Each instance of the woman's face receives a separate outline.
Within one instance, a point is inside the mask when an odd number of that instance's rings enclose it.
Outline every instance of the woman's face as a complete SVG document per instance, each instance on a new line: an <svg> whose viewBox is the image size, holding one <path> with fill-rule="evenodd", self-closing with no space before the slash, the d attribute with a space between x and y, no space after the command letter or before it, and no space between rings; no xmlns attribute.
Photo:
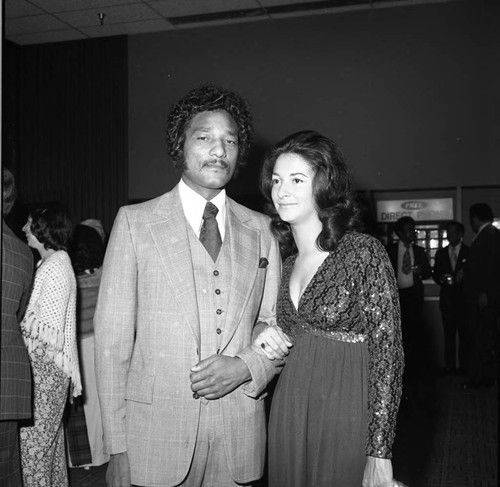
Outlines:
<svg viewBox="0 0 500 487"><path fill-rule="evenodd" d="M25 225L24 225L22 229L26 236L27 242L29 247L39 250L41 248L43 248L43 246L39 241L33 234L31 231L32 218L29 216L27 221Z"/></svg>
<svg viewBox="0 0 500 487"><path fill-rule="evenodd" d="M302 156L292 153L286 153L279 156L275 163L272 176L272 189L271 194L274 205L279 215L282 220L291 224L296 224L304 222L311 218L317 219L318 218L313 195L313 181L315 173L308 163Z"/></svg>

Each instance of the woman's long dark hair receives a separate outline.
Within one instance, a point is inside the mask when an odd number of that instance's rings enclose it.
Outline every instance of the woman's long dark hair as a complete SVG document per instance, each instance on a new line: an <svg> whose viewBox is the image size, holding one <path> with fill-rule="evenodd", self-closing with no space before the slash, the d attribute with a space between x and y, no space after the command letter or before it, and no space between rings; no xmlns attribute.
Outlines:
<svg viewBox="0 0 500 487"><path fill-rule="evenodd" d="M281 220L273 204L271 195L272 187L272 174L277 158L284 154L295 154L301 156L313 170L315 174L313 180L313 195L319 218L322 224L322 230L317 239L318 248L325 251L333 251L341 238L347 231L361 229L360 209L357 203L357 195L354 183L346 165L340 148L330 139L314 131L303 131L292 134L281 141L266 155L260 177L260 188L265 200L265 211L271 218L271 229L274 235L278 240L283 258L297 252L290 225Z"/></svg>

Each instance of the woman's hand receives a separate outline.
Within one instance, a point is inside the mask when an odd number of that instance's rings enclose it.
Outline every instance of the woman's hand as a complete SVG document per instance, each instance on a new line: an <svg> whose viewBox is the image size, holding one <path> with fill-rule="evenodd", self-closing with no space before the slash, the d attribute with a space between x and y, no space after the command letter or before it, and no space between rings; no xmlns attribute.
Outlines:
<svg viewBox="0 0 500 487"><path fill-rule="evenodd" d="M253 344L256 348L258 352L266 356L271 360L282 359L289 353L289 349L293 346L291 339L277 326L267 326L254 340Z"/></svg>
<svg viewBox="0 0 500 487"><path fill-rule="evenodd" d="M386 459L368 456L367 457L367 461L364 473L362 487L407 487L401 482L396 481L393 477L392 463L390 459Z"/></svg>

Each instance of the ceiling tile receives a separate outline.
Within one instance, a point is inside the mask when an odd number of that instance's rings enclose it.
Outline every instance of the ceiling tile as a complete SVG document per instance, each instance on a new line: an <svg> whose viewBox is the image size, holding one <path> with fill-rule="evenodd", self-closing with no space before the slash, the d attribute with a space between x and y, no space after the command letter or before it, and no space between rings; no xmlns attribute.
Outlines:
<svg viewBox="0 0 500 487"><path fill-rule="evenodd" d="M103 22L104 26L116 24L128 23L136 21L155 20L160 20L161 16L152 9L146 5L141 3L135 3L116 7L83 10L54 14L61 20L74 27L100 26L100 20L98 14L102 12L105 16Z"/></svg>
<svg viewBox="0 0 500 487"><path fill-rule="evenodd" d="M167 21L163 19L159 20L143 21L123 24L114 24L110 25L82 27L80 30L90 37L112 36L119 35L129 35L152 32L164 31L173 29L173 26Z"/></svg>
<svg viewBox="0 0 500 487"><path fill-rule="evenodd" d="M259 3L264 7L280 6L284 5L288 5L304 3L318 3L318 0L259 0Z"/></svg>
<svg viewBox="0 0 500 487"><path fill-rule="evenodd" d="M60 30L67 30L68 26L51 15L38 15L34 16L30 16L17 18L13 19L6 23L5 30L6 36L8 36L33 33L38 32Z"/></svg>
<svg viewBox="0 0 500 487"><path fill-rule="evenodd" d="M23 0L5 0L5 15L6 19L10 19L30 15L36 15L43 14L44 11L35 6L28 2Z"/></svg>
<svg viewBox="0 0 500 487"><path fill-rule="evenodd" d="M358 5L338 6L325 7L321 8L303 9L295 10L293 9L281 11L270 11L268 16L272 19L277 19L299 17L311 16L326 15L335 13L351 12L365 10L369 10L372 8L372 4L367 3L363 3Z"/></svg>
<svg viewBox="0 0 500 487"><path fill-rule="evenodd" d="M12 41L19 45L40 44L56 42L79 40L88 38L83 34L75 30L58 30L60 31L40 32L10 37Z"/></svg>
<svg viewBox="0 0 500 487"><path fill-rule="evenodd" d="M248 17L241 17L222 19L215 19L201 22L184 22L180 24L176 24L176 29L191 28L195 28L213 26L229 25L233 25L239 23L245 23L259 21L263 19L269 17L259 16L260 17L253 16Z"/></svg>
<svg viewBox="0 0 500 487"><path fill-rule="evenodd" d="M179 17L195 15L201 15L219 12L239 10L244 10L261 8L257 1L253 0L185 0L181 1L177 0L160 0L156 1L147 1L155 10L165 17Z"/></svg>
<svg viewBox="0 0 500 487"><path fill-rule="evenodd" d="M29 1L43 9L48 13L53 13L75 11L84 9L103 8L113 6L125 5L133 3L142 3L141 0L67 0L31 0Z"/></svg>

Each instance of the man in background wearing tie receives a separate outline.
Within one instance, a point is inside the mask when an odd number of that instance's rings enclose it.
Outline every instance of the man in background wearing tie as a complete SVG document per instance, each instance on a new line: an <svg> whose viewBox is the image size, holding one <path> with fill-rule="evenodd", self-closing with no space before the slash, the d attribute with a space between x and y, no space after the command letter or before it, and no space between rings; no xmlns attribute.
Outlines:
<svg viewBox="0 0 500 487"><path fill-rule="evenodd" d="M467 372L468 380L463 384L463 388L474 388L492 385L498 378L498 351L500 304L500 232L493 224L494 217L492 209L487 203L475 203L469 209L470 224L475 234L464 270L464 286L469 310L468 317L468 332L471 345L471 352Z"/></svg>
<svg viewBox="0 0 500 487"><path fill-rule="evenodd" d="M448 246L438 249L435 256L435 263L433 271L433 279L440 287L440 308L444 333L444 373L452 373L458 370L462 372L466 369L466 342L465 317L466 313L465 298L463 290L463 269L469 254L469 247L462 243L465 228L459 221L449 221L446 227ZM457 331L458 333L458 368L457 365Z"/></svg>
<svg viewBox="0 0 500 487"><path fill-rule="evenodd" d="M275 308L280 272L279 248L271 235L267 218L238 204L226 195L224 188L246 159L252 133L250 114L246 102L238 95L213 86L191 90L172 108L167 120L167 148L176 168L182 172L181 180L173 190L151 201L120 208L108 244L95 319L97 382L102 411L105 444L111 458L107 474L108 485L117 486L225 486L247 485L263 475L266 436L263 390L279 369L251 346L253 333L275 324Z"/></svg>
<svg viewBox="0 0 500 487"><path fill-rule="evenodd" d="M387 251L396 275L400 299L402 335L405 358L405 367L403 385L403 398L413 399L418 394L416 390L422 374L430 366L425 337L425 329L423 321L424 289L422 281L431 277L432 271L424 248L414 244L415 238L415 221L410 216L405 216L396 221L395 228L399 241L389 246Z"/></svg>

